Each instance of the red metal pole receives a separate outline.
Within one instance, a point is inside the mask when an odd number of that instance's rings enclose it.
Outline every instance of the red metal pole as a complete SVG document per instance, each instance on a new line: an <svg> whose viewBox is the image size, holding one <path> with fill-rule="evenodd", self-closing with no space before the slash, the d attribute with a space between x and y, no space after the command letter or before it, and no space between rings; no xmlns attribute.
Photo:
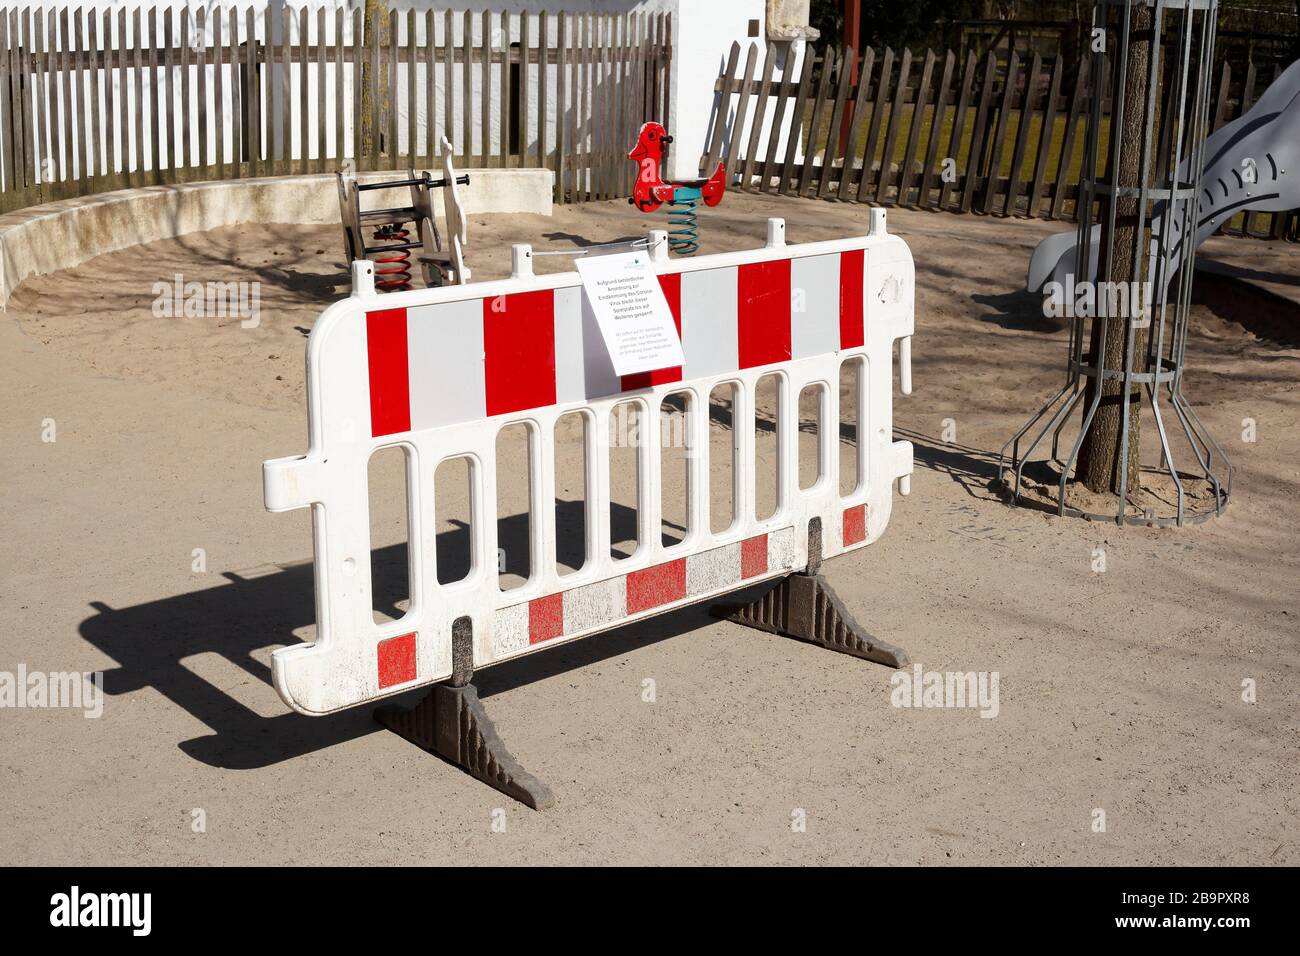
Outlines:
<svg viewBox="0 0 1300 956"><path fill-rule="evenodd" d="M861 34L861 0L842 0L843 26L842 49L853 48L858 55L862 52L859 45ZM845 110L842 117L839 147L842 154L846 147L852 121L851 110ZM854 61L850 79L851 84L858 83L858 61L861 56L857 56Z"/></svg>

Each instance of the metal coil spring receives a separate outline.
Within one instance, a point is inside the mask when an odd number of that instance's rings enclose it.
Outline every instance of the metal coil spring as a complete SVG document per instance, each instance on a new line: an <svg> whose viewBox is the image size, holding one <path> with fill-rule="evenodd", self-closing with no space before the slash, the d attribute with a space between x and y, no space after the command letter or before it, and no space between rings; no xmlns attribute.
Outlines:
<svg viewBox="0 0 1300 956"><path fill-rule="evenodd" d="M402 248L380 253L372 256L377 263L375 287L385 291L402 291L411 289L410 250ZM373 240L398 244L408 242L409 230L392 225L385 225L374 231Z"/></svg>
<svg viewBox="0 0 1300 956"><path fill-rule="evenodd" d="M679 189L674 199L669 202L668 223L670 227L668 234L670 251L680 256L694 255L699 246L699 230L696 210L701 200L698 191L690 191Z"/></svg>

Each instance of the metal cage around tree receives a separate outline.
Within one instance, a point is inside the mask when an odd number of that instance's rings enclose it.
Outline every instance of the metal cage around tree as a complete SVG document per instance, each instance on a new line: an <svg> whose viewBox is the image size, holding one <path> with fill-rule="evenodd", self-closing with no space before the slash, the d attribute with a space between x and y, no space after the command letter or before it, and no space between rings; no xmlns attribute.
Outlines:
<svg viewBox="0 0 1300 956"><path fill-rule="evenodd" d="M1002 448L998 479L1009 502L1047 508L1059 514L1131 524L1180 525L1220 514L1228 504L1233 467L1183 394L1196 232L1203 216L1200 194L1209 111L1217 0L1103 0L1094 6L1091 76L1095 85L1084 169L1105 171L1082 178L1072 282L1084 292L1064 303L1071 322L1065 384ZM1101 86L1110 78L1115 118L1102 162ZM1148 417L1155 430L1143 444L1141 421ZM1077 420L1077 434L1066 431Z"/></svg>

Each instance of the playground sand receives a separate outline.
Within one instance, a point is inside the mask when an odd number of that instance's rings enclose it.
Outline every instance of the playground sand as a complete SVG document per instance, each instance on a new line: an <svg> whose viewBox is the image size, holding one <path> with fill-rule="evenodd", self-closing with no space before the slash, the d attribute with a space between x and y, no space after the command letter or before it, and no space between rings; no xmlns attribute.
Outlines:
<svg viewBox="0 0 1300 956"><path fill-rule="evenodd" d="M878 544L827 563L823 572L867 629L907 649L924 671L997 672L1000 690L995 718L973 709L896 708L888 669L684 610L482 672L478 684L500 732L519 759L558 793L557 808L534 814L374 725L366 707L317 720L288 713L268 683L270 650L313 635L309 514L262 511L260 461L306 450L302 348L316 314L346 288L337 230L268 225L223 230L121 251L22 285L0 319L6 533L0 536L0 671L105 671L103 716L31 708L0 712L0 863L861 863L1300 864L1298 524L1300 517L1300 310L1218 280L1197 281L1186 393L1237 467L1225 516L1188 530L1122 529L1005 507L991 488L999 446L1062 384L1066 335L1021 288L1032 245L1066 225L890 210L890 228L908 240L917 262L916 394L895 400L896 435L916 443L914 483ZM512 240L550 249L637 236L657 222L621 202L557 208L555 216L474 217L469 252L477 280L506 275ZM864 206L732 195L701 217L705 252L761 245L766 215L784 215L792 244L864 231ZM261 318L165 316L187 282L257 282ZM1274 245L1264 257L1283 285L1300 282L1300 249ZM1253 243L1216 238L1215 256L1249 263ZM537 257L538 272L570 268L567 257ZM507 832L492 832L493 808L506 807ZM385 534L401 526L395 511L376 518ZM655 703L642 702L644 680L655 681Z"/></svg>

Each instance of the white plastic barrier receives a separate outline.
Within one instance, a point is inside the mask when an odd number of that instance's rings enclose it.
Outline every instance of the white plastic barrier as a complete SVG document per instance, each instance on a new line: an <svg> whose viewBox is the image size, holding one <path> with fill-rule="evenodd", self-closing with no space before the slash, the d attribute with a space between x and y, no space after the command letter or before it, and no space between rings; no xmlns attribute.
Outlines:
<svg viewBox="0 0 1300 956"><path fill-rule="evenodd" d="M824 558L874 542L889 521L894 478L905 495L913 461L910 442L892 442L892 346L900 338L900 385L910 392L910 340L914 327L914 266L907 244L885 232L884 210L873 210L871 233L864 237L786 247L782 221L771 220L766 248L668 261L664 242L652 242L651 257L681 334L686 365L628 381L616 376L575 272L375 296L358 275L357 294L325 310L308 341L309 453L263 463L265 502L271 512L313 507L317 641L278 650L273 656L273 684L296 711L321 715L446 679L452 674L452 621L472 618L474 667L492 664L806 568L810 519L821 519ZM395 444L407 448L412 604L401 620L376 625L372 613L368 463L375 451ZM496 445L499 429L523 421L532 430L530 580L503 592L492 556L497 553ZM556 419L575 410L586 415L586 565L562 577L555 567L554 438ZM610 557L609 416L614 405L630 399L641 403L637 550L624 560ZM465 456L472 464L471 564L467 578L445 586L437 583L433 480L439 462ZM660 540L659 414L663 395L688 391L689 533L668 548ZM709 529L709 396L716 385L735 383L735 521L721 534ZM755 520L754 395L757 381L772 372L780 379L778 508L767 520ZM839 482L840 368L859 357L858 486L842 497ZM824 386L818 455L820 480L809 490L798 489L798 395L811 382Z"/></svg>

